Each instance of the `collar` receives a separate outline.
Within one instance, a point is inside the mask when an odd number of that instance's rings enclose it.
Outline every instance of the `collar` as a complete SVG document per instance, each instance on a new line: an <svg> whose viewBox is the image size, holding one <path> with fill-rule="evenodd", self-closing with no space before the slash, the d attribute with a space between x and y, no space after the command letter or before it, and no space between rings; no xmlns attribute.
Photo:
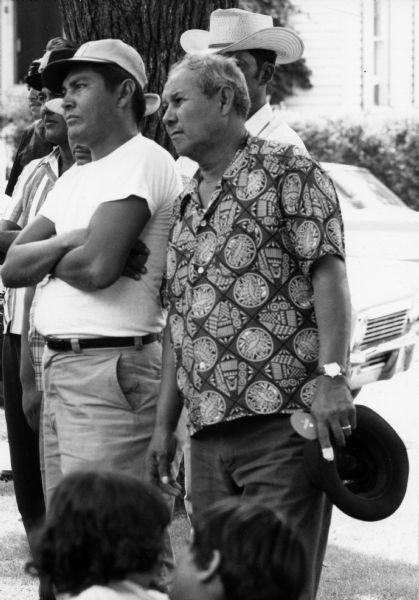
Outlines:
<svg viewBox="0 0 419 600"><path fill-rule="evenodd" d="M246 127L251 135L256 137L260 136L263 131L271 121L273 117L273 111L271 106L268 102L264 105L256 112L246 121Z"/></svg>

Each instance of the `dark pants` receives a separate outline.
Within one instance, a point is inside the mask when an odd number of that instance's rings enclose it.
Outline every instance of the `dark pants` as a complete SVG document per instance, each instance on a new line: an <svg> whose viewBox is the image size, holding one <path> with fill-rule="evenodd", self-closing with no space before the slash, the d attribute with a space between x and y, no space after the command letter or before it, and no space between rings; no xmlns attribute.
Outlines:
<svg viewBox="0 0 419 600"><path fill-rule="evenodd" d="M25 418L22 408L22 390L20 380L20 335L12 334L5 334L3 340L3 377L5 412L15 493L17 504L30 545L32 529L45 517L45 508L41 478L39 452L39 442L38 433L33 431L29 426Z"/></svg>
<svg viewBox="0 0 419 600"><path fill-rule="evenodd" d="M191 438L192 503L194 515L216 501L233 495L245 498L255 498L279 512L287 524L298 531L307 553L310 571L301 600L313 600L316 595L326 548L331 516L331 505L324 494L311 485L305 473L303 465L303 448L305 440L292 429L287 415L243 418L232 422L207 427Z"/></svg>

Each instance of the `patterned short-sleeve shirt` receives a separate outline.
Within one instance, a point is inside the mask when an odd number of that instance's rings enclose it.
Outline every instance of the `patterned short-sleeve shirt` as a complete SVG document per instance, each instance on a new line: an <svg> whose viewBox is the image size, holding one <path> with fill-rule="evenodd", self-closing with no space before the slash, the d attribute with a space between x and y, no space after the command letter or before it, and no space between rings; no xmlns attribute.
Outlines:
<svg viewBox="0 0 419 600"><path fill-rule="evenodd" d="M315 387L315 370L318 358L318 332L314 309L311 267L323 255L336 255L344 259L343 225L338 201L332 181L313 160L299 153L297 148L248 136L221 179L206 210L202 208L198 193L199 173L185 188L175 210L169 241L166 292L169 303L169 321L176 362L178 388L188 410L191 435L209 425L246 416L288 412L311 405Z"/></svg>

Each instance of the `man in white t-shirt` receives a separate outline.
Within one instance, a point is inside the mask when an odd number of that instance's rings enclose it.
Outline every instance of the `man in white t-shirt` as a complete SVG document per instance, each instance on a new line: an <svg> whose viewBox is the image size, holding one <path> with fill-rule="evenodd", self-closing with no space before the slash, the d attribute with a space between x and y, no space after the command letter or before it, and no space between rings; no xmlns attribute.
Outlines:
<svg viewBox="0 0 419 600"><path fill-rule="evenodd" d="M274 111L268 101L267 86L272 78L276 64L287 64L300 59L303 52L303 42L295 32L283 27L274 27L272 17L239 9L217 9L211 13L209 31L195 29L184 32L180 39L180 44L187 54L195 54L218 53L234 57L246 80L251 104L246 124L246 128L252 136L260 137L267 140L276 140L287 145L294 145L307 153L304 143L298 135L283 119L279 110ZM198 169L197 163L186 157L181 156L177 162L183 177L191 178Z"/></svg>
<svg viewBox="0 0 419 600"><path fill-rule="evenodd" d="M43 426L47 501L63 474L89 465L98 468L104 467L143 477L143 461L153 428L161 371L160 333L165 323L165 315L159 298L172 205L180 190L180 179L173 159L162 147L138 133L140 119L158 109L161 100L156 95L142 93L147 81L143 62L136 50L117 39L89 42L81 46L72 59L54 62L42 74L46 88L64 91L63 105L70 139L90 148L92 163L70 169L57 183L34 222L22 232L10 250L2 273L8 286L34 285L49 274L35 311L35 327L47 339L44 360L44 383L45 405ZM139 277L125 276L127 260L140 235L149 250L147 271Z"/></svg>

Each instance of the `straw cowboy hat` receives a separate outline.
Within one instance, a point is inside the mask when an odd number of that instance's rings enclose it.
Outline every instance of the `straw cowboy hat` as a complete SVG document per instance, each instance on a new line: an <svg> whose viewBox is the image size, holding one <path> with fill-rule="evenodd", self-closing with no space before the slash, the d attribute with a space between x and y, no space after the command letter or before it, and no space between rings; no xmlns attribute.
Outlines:
<svg viewBox="0 0 419 600"><path fill-rule="evenodd" d="M299 36L291 30L284 27L273 27L273 17L238 9L218 9L211 13L209 31L197 29L188 30L181 35L180 43L184 51L189 54L223 53L254 49L261 49L274 51L277 55L276 64L284 64L293 62L301 58L304 48L303 43Z"/></svg>
<svg viewBox="0 0 419 600"><path fill-rule="evenodd" d="M324 491L331 501L344 513L354 518L366 521L376 521L386 518L395 512L402 502L407 488L409 467L408 456L404 443L392 427L376 412L364 405L356 405L357 426L342 448L334 448L335 459L329 462L323 458L320 446L310 425L311 415L302 412L291 421L295 429L307 439L304 449L304 464L307 475L313 484Z"/></svg>

